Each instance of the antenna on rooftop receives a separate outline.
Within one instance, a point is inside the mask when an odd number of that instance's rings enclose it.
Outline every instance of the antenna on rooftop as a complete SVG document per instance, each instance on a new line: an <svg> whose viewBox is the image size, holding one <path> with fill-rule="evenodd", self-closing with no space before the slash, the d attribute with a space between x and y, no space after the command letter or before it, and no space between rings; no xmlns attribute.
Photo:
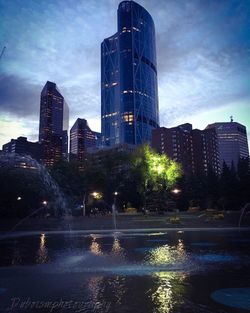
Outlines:
<svg viewBox="0 0 250 313"><path fill-rule="evenodd" d="M231 114L230 118L230 121L233 122L233 116Z"/></svg>

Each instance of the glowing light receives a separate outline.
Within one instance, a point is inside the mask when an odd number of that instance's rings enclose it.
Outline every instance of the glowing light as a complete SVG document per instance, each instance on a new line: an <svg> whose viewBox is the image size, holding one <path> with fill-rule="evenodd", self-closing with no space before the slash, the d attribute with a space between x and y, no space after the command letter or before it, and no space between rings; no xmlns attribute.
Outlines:
<svg viewBox="0 0 250 313"><path fill-rule="evenodd" d="M19 195L17 198L18 202L19 201L22 199Z"/></svg>
<svg viewBox="0 0 250 313"><path fill-rule="evenodd" d="M172 248L168 245L162 245L164 246L157 247L157 248L150 251L149 256L148 263L152 265L168 264L172 264L175 263L175 258L172 252L173 252Z"/></svg>
<svg viewBox="0 0 250 313"><path fill-rule="evenodd" d="M120 255L122 256L123 254L123 250L124 250L121 246L120 242L118 238L114 238L114 240L112 248L112 252L115 254Z"/></svg>
<svg viewBox="0 0 250 313"><path fill-rule="evenodd" d="M173 281L183 282L186 278L186 274L182 273L170 272L157 272L153 275L157 280L158 288L152 293L151 297L154 303L155 303L156 311L160 313L169 313L173 311L173 308L182 303L182 299L174 299L173 296L174 293L178 295L179 295L183 294L182 290L176 290L178 285L178 289L180 289L181 284L173 284Z"/></svg>
<svg viewBox="0 0 250 313"><path fill-rule="evenodd" d="M40 242L39 249L37 253L37 257L36 262L40 264L42 263L46 263L48 260L48 251L46 247L46 239L45 234L41 234L40 238Z"/></svg>
<svg viewBox="0 0 250 313"><path fill-rule="evenodd" d="M45 207L47 205L47 201L44 200L42 203Z"/></svg>
<svg viewBox="0 0 250 313"><path fill-rule="evenodd" d="M93 238L92 242L90 246L90 249L91 253L95 254L96 255L101 255L102 253L101 247L100 244L99 245L96 241L96 237L93 236L92 238Z"/></svg>
<svg viewBox="0 0 250 313"><path fill-rule="evenodd" d="M180 164L171 159L165 154L160 155L156 153L148 146L144 146L141 151L142 153L136 158L135 163L141 165L145 168L146 185L150 184L156 188L162 188L162 186L171 187L175 184L176 180L182 175L182 170Z"/></svg>
<svg viewBox="0 0 250 313"><path fill-rule="evenodd" d="M182 191L180 189L176 188L171 191L171 192L175 194L178 194Z"/></svg>
<svg viewBox="0 0 250 313"><path fill-rule="evenodd" d="M102 194L99 192L93 192L92 195L94 198L98 200L102 198Z"/></svg>
<svg viewBox="0 0 250 313"><path fill-rule="evenodd" d="M152 265L158 265L175 264L179 262L183 262L186 258L186 252L185 247L183 241L179 239L178 244L175 246L170 246L167 244L163 245L151 250L150 251L147 258L147 263L151 264Z"/></svg>
<svg viewBox="0 0 250 313"><path fill-rule="evenodd" d="M172 311L173 307L173 300L172 302L173 294L171 282L169 278L169 273L162 273L159 275L159 285L157 289L152 295L152 299L155 303L157 306L158 312L163 313L168 313ZM164 274L168 274L165 277Z"/></svg>

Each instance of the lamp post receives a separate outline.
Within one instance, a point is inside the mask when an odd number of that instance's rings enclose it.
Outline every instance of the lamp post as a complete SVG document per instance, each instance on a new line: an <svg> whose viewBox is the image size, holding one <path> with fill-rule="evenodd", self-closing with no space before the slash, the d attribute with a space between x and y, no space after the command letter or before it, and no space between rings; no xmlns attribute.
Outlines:
<svg viewBox="0 0 250 313"><path fill-rule="evenodd" d="M179 194L180 196L181 190L182 189L175 188L171 190L171 192L175 197L176 206L177 206L178 198ZM176 210L179 210L177 207Z"/></svg>
<svg viewBox="0 0 250 313"><path fill-rule="evenodd" d="M95 191L90 194L92 195L94 200L93 201L93 206L96 205L96 201L101 200L103 195L101 194L103 193ZM98 207L94 207L94 211L93 211L96 216L96 212L97 214L99 210Z"/></svg>
<svg viewBox="0 0 250 313"><path fill-rule="evenodd" d="M116 190L114 193L114 199L112 207L112 208L113 224L115 230L117 228L116 219L116 201L118 193Z"/></svg>
<svg viewBox="0 0 250 313"><path fill-rule="evenodd" d="M83 196L83 201L81 206L82 210L82 213L84 217L86 214L86 206L85 202L86 198L86 191Z"/></svg>

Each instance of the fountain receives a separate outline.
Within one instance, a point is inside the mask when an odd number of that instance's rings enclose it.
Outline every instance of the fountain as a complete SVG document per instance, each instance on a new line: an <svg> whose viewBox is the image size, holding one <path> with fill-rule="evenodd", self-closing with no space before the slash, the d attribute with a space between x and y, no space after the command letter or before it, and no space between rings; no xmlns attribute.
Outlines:
<svg viewBox="0 0 250 313"><path fill-rule="evenodd" d="M238 225L239 229L241 225L241 224L244 214L248 208L249 210L250 208L250 203L246 203L244 207L241 209L241 213Z"/></svg>
<svg viewBox="0 0 250 313"><path fill-rule="evenodd" d="M58 217L59 211L59 207L64 214L68 214L66 207L65 198L58 185L55 181L51 176L44 166L34 159L29 156L9 153L0 155L0 164L1 168L8 170L15 169L23 169L37 171L40 178L41 178L44 185L53 195L53 201L54 215ZM10 230L13 231L19 225L24 221L41 210L48 204L44 200L43 206L35 210L23 219ZM20 198L22 197L17 197Z"/></svg>

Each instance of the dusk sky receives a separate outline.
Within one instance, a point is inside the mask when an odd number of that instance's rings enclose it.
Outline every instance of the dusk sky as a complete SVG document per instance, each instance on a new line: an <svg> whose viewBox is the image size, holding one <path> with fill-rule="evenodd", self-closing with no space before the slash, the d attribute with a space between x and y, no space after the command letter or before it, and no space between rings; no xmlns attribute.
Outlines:
<svg viewBox="0 0 250 313"><path fill-rule="evenodd" d="M0 62L0 146L13 138L24 136L33 141L38 140L40 93L47 80L55 82L68 103L70 111L70 128L78 117L87 119L92 130L100 131L100 46L103 39L115 33L117 29L117 11L119 0L0 0L0 49L6 48ZM229 115L233 115L234 120L247 126L249 139L250 125L250 0L138 0L137 2L148 10L155 22L157 51L160 120L161 126L171 127L186 122L192 123L194 128L204 129L209 123L231 120Z"/></svg>

